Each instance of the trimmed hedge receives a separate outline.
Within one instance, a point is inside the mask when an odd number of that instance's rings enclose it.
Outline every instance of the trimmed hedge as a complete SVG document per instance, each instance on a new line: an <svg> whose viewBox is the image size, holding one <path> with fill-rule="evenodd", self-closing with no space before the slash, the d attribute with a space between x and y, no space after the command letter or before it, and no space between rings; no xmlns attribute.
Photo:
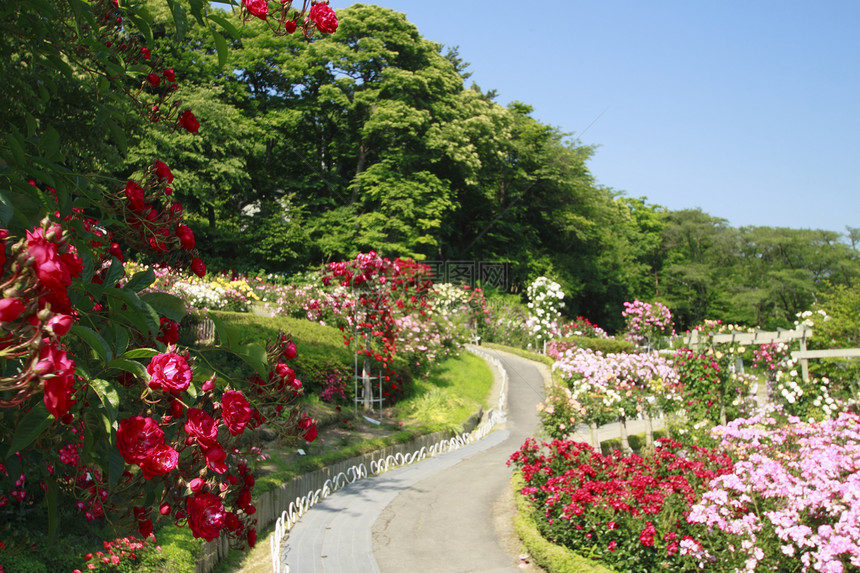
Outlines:
<svg viewBox="0 0 860 573"><path fill-rule="evenodd" d="M606 339L581 336L571 336L554 339L555 341L563 343L571 343L580 348L589 349L607 354L620 353L632 353L635 349L635 345L630 341L611 338Z"/></svg>

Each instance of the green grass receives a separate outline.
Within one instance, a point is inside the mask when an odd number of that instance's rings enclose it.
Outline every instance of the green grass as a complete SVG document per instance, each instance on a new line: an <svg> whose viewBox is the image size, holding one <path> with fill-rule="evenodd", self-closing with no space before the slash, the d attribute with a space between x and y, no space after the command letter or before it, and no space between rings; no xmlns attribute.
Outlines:
<svg viewBox="0 0 860 573"><path fill-rule="evenodd" d="M489 394L493 384L493 373L483 359L467 351L462 351L459 356L452 356L434 368L426 378L415 382L412 394L395 407L395 415L405 423L423 425L438 425L451 428L460 426L481 407L485 408L489 407Z"/></svg>

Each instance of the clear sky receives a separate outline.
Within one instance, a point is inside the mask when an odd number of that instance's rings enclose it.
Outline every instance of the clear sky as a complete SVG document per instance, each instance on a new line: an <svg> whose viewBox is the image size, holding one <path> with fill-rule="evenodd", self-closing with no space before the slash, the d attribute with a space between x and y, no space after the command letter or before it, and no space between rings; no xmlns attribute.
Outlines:
<svg viewBox="0 0 860 573"><path fill-rule="evenodd" d="M467 82L498 91L500 104L517 100L535 107L534 118L569 133L584 144L599 146L589 165L599 184L674 210L697 207L738 227L746 225L822 229L845 232L845 226L860 227L860 0L719 0L613 0L520 2L479 0L448 2L420 0L379 0L372 3L403 12L426 39L458 48L473 75ZM349 1L330 0L335 9L347 6Z"/></svg>

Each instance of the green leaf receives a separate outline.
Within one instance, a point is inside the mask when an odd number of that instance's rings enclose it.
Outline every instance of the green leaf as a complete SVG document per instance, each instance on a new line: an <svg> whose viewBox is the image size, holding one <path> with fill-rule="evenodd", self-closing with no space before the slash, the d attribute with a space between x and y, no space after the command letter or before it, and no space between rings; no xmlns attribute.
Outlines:
<svg viewBox="0 0 860 573"><path fill-rule="evenodd" d="M184 39L187 26L187 14L183 5L173 0L168 0L168 4L171 10L176 28L176 37L177 41L182 42Z"/></svg>
<svg viewBox="0 0 860 573"><path fill-rule="evenodd" d="M110 428L117 418L118 409L120 402L120 395L112 383L106 380L100 379L94 379L90 381L90 386L98 396L104 406L108 415L108 419L105 425L106 431L110 432Z"/></svg>
<svg viewBox="0 0 860 573"><path fill-rule="evenodd" d="M143 302L151 306L159 314L179 323L186 314L185 305L181 299L171 294L159 292L145 293L140 298Z"/></svg>
<svg viewBox="0 0 860 573"><path fill-rule="evenodd" d="M109 451L108 474L109 485L112 487L116 485L126 469L126 462L115 445L115 439Z"/></svg>
<svg viewBox="0 0 860 573"><path fill-rule="evenodd" d="M231 37L235 39L239 39L239 30L235 26L235 25L220 14L214 13L209 13L207 16L209 20L213 21L223 28Z"/></svg>
<svg viewBox="0 0 860 573"><path fill-rule="evenodd" d="M154 271L150 268L145 269L147 270L135 273L123 288L131 291L138 292L148 287L154 283L156 278Z"/></svg>
<svg viewBox="0 0 860 573"><path fill-rule="evenodd" d="M11 202L3 193L0 193L0 224L3 228L7 228L14 215L14 208Z"/></svg>
<svg viewBox="0 0 860 573"><path fill-rule="evenodd" d="M39 402L29 411L17 425L15 429L15 433L10 443L7 455L9 457L24 449L32 443L53 423L54 419L42 402Z"/></svg>
<svg viewBox="0 0 860 573"><path fill-rule="evenodd" d="M113 120L105 119L104 122L106 124L114 142L122 153L125 154L127 150L128 144L125 132Z"/></svg>
<svg viewBox="0 0 860 573"><path fill-rule="evenodd" d="M128 351L119 357L121 358L130 360L144 358L150 358L158 354L160 352L158 350L149 348L137 348Z"/></svg>
<svg viewBox="0 0 860 573"><path fill-rule="evenodd" d="M239 344L239 332L235 327L228 325L218 317L210 313L209 317L215 325L215 331L221 345L230 350L237 351Z"/></svg>
<svg viewBox="0 0 860 573"><path fill-rule="evenodd" d="M189 4L191 9L192 14L198 22L202 25L204 24L203 17L204 2L201 0L189 0Z"/></svg>
<svg viewBox="0 0 860 573"><path fill-rule="evenodd" d="M152 307L143 303L135 292L126 289L108 288L103 293L112 299L109 302L111 310L121 314L144 335L154 335L160 328L160 321L158 315ZM128 309L122 312L118 307L116 303L111 301L118 301L125 304Z"/></svg>
<svg viewBox="0 0 860 573"><path fill-rule="evenodd" d="M40 146L44 152L44 157L51 159L55 157L59 152L60 140L59 133L52 126L48 126L44 133L40 139Z"/></svg>
<svg viewBox="0 0 860 573"><path fill-rule="evenodd" d="M71 334L77 336L94 350L100 359L107 362L112 359L112 353L107 343L101 335L88 327L77 325L72 325Z"/></svg>
<svg viewBox="0 0 860 573"><path fill-rule="evenodd" d="M266 349L255 343L250 343L240 347L236 352L239 357L248 365L254 369L260 376L264 377L268 374L269 368Z"/></svg>
<svg viewBox="0 0 860 573"><path fill-rule="evenodd" d="M132 374L145 381L149 381L149 375L145 367L140 363L135 361L122 358L116 358L107 364L107 368L115 368Z"/></svg>
<svg viewBox="0 0 860 573"><path fill-rule="evenodd" d="M227 44L223 36L215 30L211 28L211 33L216 46L218 56L219 64L222 67L226 65L228 55L228 51Z"/></svg>
<svg viewBox="0 0 860 573"><path fill-rule="evenodd" d="M104 280L103 285L106 287L111 287L116 285L116 284L124 274L124 268L122 263L118 259L114 258Z"/></svg>

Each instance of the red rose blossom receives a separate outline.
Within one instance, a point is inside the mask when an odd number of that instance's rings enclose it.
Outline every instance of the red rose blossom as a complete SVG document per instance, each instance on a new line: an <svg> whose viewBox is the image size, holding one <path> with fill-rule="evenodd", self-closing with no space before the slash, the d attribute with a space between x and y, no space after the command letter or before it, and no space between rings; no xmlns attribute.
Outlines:
<svg viewBox="0 0 860 573"><path fill-rule="evenodd" d="M192 259L190 267L191 271L196 275L201 278L205 277L206 271L206 266L201 259L196 257Z"/></svg>
<svg viewBox="0 0 860 573"><path fill-rule="evenodd" d="M43 400L47 410L58 420L68 412L70 408L75 402L72 398L75 390L74 386L75 364L68 356L66 352L49 343L47 339L43 339L44 345L40 351L39 360L33 370L44 379Z"/></svg>
<svg viewBox="0 0 860 573"><path fill-rule="evenodd" d="M336 32L338 25L338 21L335 12L326 4L320 4L322 3L313 5L309 12L309 16L320 32L330 34Z"/></svg>
<svg viewBox="0 0 860 573"><path fill-rule="evenodd" d="M180 126L185 129L189 132L193 133L197 133L199 130L199 122L196 118L194 114L189 110L185 110L182 114L179 119Z"/></svg>
<svg viewBox="0 0 860 573"><path fill-rule="evenodd" d="M263 20L266 20L269 8L267 0L242 0L245 6L251 14Z"/></svg>
<svg viewBox="0 0 860 573"><path fill-rule="evenodd" d="M46 324L46 329L52 331L56 337L62 337L68 333L74 321L72 317L65 314L56 314L49 319Z"/></svg>
<svg viewBox="0 0 860 573"><path fill-rule="evenodd" d="M202 410L194 408L189 408L187 412L187 420L185 423L184 428L189 437L195 438L197 442L202 448L206 449L211 447L217 443L218 425L215 419L210 415Z"/></svg>
<svg viewBox="0 0 860 573"><path fill-rule="evenodd" d="M111 242L108 253L113 257L117 258L120 262L124 262L124 257L122 253L121 248L117 242Z"/></svg>
<svg viewBox="0 0 860 573"><path fill-rule="evenodd" d="M285 359L295 359L297 356L297 349L296 345L293 341L289 341L286 346L283 353Z"/></svg>
<svg viewBox="0 0 860 573"><path fill-rule="evenodd" d="M316 422L305 414L304 413L302 419L298 423L298 427L302 432L300 436L308 442L311 442L315 440L317 436L317 431Z"/></svg>
<svg viewBox="0 0 860 573"><path fill-rule="evenodd" d="M290 20L286 22L285 22L284 26L287 33L290 34L294 33L297 27L295 20Z"/></svg>
<svg viewBox="0 0 860 573"><path fill-rule="evenodd" d="M225 424L231 435L235 436L241 434L244 430L251 418L251 409L248 401L240 391L226 390L223 395L221 400L222 416Z"/></svg>
<svg viewBox="0 0 860 573"><path fill-rule="evenodd" d="M179 338L178 328L180 324L166 317L160 317L160 331L159 336L155 339L169 345L177 343Z"/></svg>
<svg viewBox="0 0 860 573"><path fill-rule="evenodd" d="M186 509L188 516L188 525L195 538L202 538L210 542L218 536L226 521L226 513L221 498L210 492L197 494L186 500Z"/></svg>
<svg viewBox="0 0 860 573"><path fill-rule="evenodd" d="M138 183L132 180L129 180L126 185L125 190L126 197L129 202L129 207L133 212L137 213L143 210L145 206L143 188Z"/></svg>
<svg viewBox="0 0 860 573"><path fill-rule="evenodd" d="M179 224L176 229L176 235L179 239L182 247L189 250L195 248L195 237L192 230L187 225L183 224Z"/></svg>
<svg viewBox="0 0 860 573"><path fill-rule="evenodd" d="M173 470L178 465L179 454L174 448L166 444L160 444L154 448L146 458L140 465L144 479L151 479L154 477L164 475Z"/></svg>
<svg viewBox="0 0 860 573"><path fill-rule="evenodd" d="M146 459L156 448L164 443L164 432L154 419L147 417L135 416L121 421L117 429L117 447L124 460L130 464L142 464Z"/></svg>
<svg viewBox="0 0 860 573"><path fill-rule="evenodd" d="M158 159L155 163L155 167L156 175L161 179L165 179L168 184L172 183L174 178L172 173L168 165L164 162Z"/></svg>
<svg viewBox="0 0 860 573"><path fill-rule="evenodd" d="M159 86L161 81L160 77L157 74L153 73L149 73L146 78L148 83L151 85L149 86L155 87Z"/></svg>
<svg viewBox="0 0 860 573"><path fill-rule="evenodd" d="M5 298L0 300L0 322L11 322L17 320L23 312L25 307L22 301L17 298Z"/></svg>
<svg viewBox="0 0 860 573"><path fill-rule="evenodd" d="M164 70L163 74L164 78L171 82L171 83L175 83L176 81L175 76L175 72L173 68L169 68Z"/></svg>
<svg viewBox="0 0 860 573"><path fill-rule="evenodd" d="M149 386L154 389L161 389L169 393L177 394L187 389L192 379L192 371L184 357L174 352L169 352L153 356L146 370L151 376Z"/></svg>
<svg viewBox="0 0 860 573"><path fill-rule="evenodd" d="M71 282L72 277L68 267L61 258L56 244L46 238L43 229L37 228L32 231L26 231L27 243L27 251L34 261L34 265L38 279L45 288L52 291L64 291Z"/></svg>
<svg viewBox="0 0 860 573"><path fill-rule="evenodd" d="M224 474L227 470L227 466L225 462L226 458L226 453L220 444L216 443L204 451L204 456L208 467L217 474Z"/></svg>

